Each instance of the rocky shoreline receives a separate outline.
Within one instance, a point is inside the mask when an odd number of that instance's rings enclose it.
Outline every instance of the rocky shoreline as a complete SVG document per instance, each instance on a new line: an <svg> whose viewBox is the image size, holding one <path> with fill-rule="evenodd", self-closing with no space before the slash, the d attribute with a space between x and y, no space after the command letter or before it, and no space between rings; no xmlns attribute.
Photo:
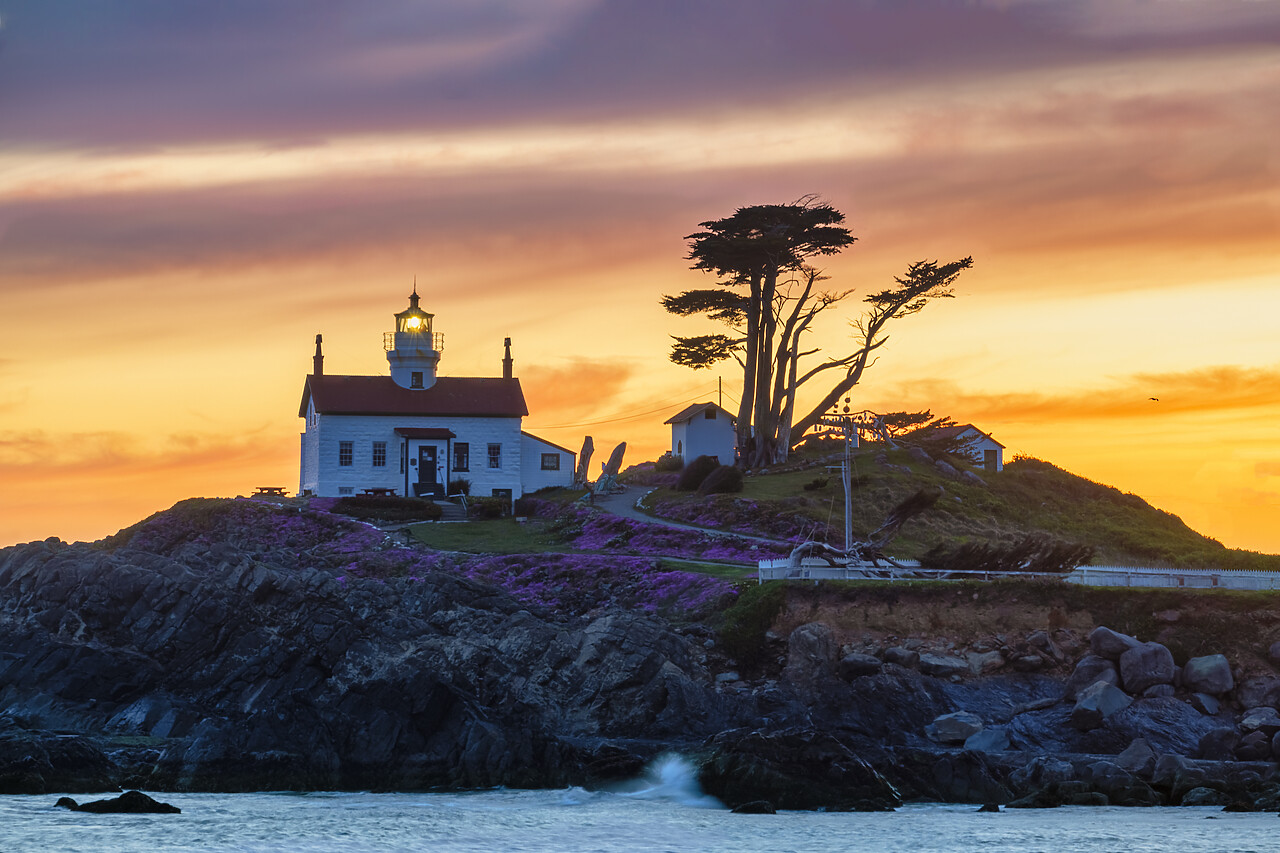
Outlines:
<svg viewBox="0 0 1280 853"><path fill-rule="evenodd" d="M322 539L275 540L221 528L215 514L179 535L123 537L94 544L39 541L0 552L0 792L33 794L119 791L400 790L601 785L633 777L662 752L679 752L697 764L705 790L731 806L794 809L887 809L909 799L1044 807L1058 805L1215 805L1279 811L1280 674L1245 672L1222 655L1200 655L1177 665L1169 647L1104 628L1044 628L947 649L908 639L841 644L830 624L811 620L766 637L769 664L743 677L713 625L610 605L569 612L526 605L501 588L445 571L365 578L350 570L360 555L336 554Z"/></svg>

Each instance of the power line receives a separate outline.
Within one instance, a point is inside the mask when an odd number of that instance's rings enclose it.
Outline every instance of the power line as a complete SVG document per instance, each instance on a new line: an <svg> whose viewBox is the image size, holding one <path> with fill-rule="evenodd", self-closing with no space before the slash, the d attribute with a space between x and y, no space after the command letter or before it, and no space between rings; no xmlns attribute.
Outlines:
<svg viewBox="0 0 1280 853"><path fill-rule="evenodd" d="M660 412L674 405L691 402L705 395L708 391L700 390L691 397L676 399L665 402L655 409L628 415L619 415L604 419L573 424L549 425L537 425L537 429L542 430L566 428L575 428L607 424L633 420Z"/></svg>

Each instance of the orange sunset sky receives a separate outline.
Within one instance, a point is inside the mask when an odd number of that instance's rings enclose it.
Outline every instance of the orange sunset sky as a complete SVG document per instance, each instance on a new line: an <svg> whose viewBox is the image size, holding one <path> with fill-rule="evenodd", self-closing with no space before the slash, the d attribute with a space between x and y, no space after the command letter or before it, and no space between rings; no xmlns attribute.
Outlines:
<svg viewBox="0 0 1280 853"><path fill-rule="evenodd" d="M248 494L256 485L298 486L298 403L317 331L325 335L326 373L386 373L381 338L415 282L445 339L442 375L498 375L506 335L532 411L526 429L575 450L590 433L600 454L626 439L629 463L654 458L670 440L662 421L691 401L713 399L718 374L669 364L669 336L712 330L662 311L658 298L712 281L687 267L685 235L740 206L819 196L844 212L859 242L822 264L834 288L882 289L913 260L975 257L956 294L895 325L883 356L853 397L859 410L929 409L984 428L1009 448L1140 495L1230 546L1280 553L1280 157L1280 3L1263 0L672 0L379 0L219 0L0 0L0 545L42 538L97 539L186 497ZM859 294L828 314L816 342L841 352ZM736 401L742 377L724 369L725 395Z"/></svg>

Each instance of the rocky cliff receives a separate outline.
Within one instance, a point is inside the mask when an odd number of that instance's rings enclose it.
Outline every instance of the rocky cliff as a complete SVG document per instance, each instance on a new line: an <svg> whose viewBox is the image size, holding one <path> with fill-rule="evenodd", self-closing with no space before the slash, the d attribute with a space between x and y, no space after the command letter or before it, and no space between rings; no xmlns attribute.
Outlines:
<svg viewBox="0 0 1280 853"><path fill-rule="evenodd" d="M600 783L633 775L654 755L674 749L697 758L707 790L733 804L763 799L785 808L886 808L910 797L979 802L1181 802L1195 788L1263 804L1274 801L1270 744L1276 699L1258 682L1224 685L1220 666L1189 690L1184 669L1169 672L1160 653L1126 668L1132 637L1103 654L1068 629L968 653L870 642L856 649L843 642L838 620L776 624L759 671L737 672L712 621L625 605L630 574L590 576L599 589L561 598L578 603L556 608L537 605L498 585L469 579L450 562L397 546L375 528L320 513L232 501L185 505L100 543L39 542L0 550L0 792L83 792L135 787L165 790L344 789L419 790L500 785L534 787ZM1249 718L1241 702L1273 709Z"/></svg>

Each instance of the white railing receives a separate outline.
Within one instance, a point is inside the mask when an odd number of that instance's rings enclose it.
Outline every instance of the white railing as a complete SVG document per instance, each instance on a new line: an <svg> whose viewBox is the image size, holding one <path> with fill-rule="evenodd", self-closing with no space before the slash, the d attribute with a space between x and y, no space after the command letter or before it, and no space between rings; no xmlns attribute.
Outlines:
<svg viewBox="0 0 1280 853"><path fill-rule="evenodd" d="M1280 590L1280 573L1260 571L1103 566L1084 566L1067 573L956 571L922 569L916 561L897 561L903 568L862 563L834 567L822 560L805 557L797 566L786 558L758 561L758 579L760 583L775 580L834 580L838 579L923 580L989 580L1011 577L1031 577L1061 580L1068 583L1093 586L1159 588L1255 590Z"/></svg>
<svg viewBox="0 0 1280 853"><path fill-rule="evenodd" d="M1103 566L1084 566L1076 569L1065 577L1068 582L1096 586L1208 589L1257 590L1280 590L1280 573L1262 571Z"/></svg>

